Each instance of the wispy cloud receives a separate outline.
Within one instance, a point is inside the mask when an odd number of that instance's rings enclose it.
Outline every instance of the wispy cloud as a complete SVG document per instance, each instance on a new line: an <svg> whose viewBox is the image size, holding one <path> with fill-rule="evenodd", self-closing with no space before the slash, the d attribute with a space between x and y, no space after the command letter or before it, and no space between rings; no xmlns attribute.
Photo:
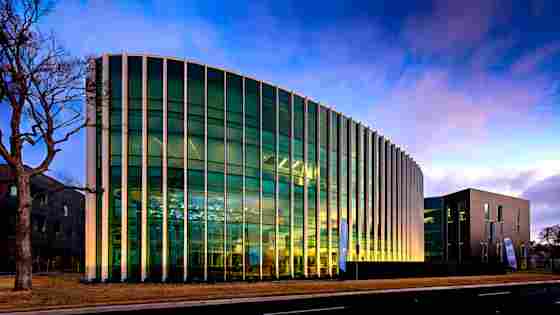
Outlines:
<svg viewBox="0 0 560 315"><path fill-rule="evenodd" d="M527 190L523 192L522 196L530 200L533 212L532 219L532 234L534 238L542 228L556 224L560 224L560 173L546 178L531 185Z"/></svg>

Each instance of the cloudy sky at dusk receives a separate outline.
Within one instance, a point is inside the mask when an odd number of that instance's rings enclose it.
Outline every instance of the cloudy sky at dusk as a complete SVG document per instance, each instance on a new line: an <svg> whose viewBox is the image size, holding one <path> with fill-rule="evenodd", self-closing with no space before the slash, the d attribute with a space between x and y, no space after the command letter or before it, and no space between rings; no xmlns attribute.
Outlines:
<svg viewBox="0 0 560 315"><path fill-rule="evenodd" d="M66 47L75 55L123 52L148 53L186 58L232 70L276 84L312 98L371 126L411 153L421 166L425 175L425 196L431 196L471 187L528 198L532 201L533 233L544 225L560 223L560 61L560 25L556 19L560 14L560 1L503 1L481 0L459 1L351 1L340 1L336 4L325 1L225 1L220 5L212 1L69 1L60 1L43 26L53 29ZM85 143L83 133L69 143L53 165L53 170L68 172L83 181Z"/></svg>

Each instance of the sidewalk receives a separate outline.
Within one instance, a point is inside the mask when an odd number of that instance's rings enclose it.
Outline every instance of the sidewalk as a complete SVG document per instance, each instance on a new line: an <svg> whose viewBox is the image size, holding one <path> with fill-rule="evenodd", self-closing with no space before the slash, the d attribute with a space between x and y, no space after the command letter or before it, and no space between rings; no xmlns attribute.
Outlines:
<svg viewBox="0 0 560 315"><path fill-rule="evenodd" d="M560 281L560 275L520 273L505 275L491 276L432 278L418 278L348 281L326 280L300 280L248 283L244 282L208 284L80 284L78 275L40 276L34 277L34 288L32 293L24 292L12 292L13 277L0 277L0 312L50 310L65 308L76 309L93 307L98 310L112 305L126 308L135 307L149 307L141 304L148 304L154 307L158 304L165 303L174 305L187 303L213 303L236 300L297 297L321 294L355 294L359 292L409 289L447 287L451 286L488 285L531 282Z"/></svg>

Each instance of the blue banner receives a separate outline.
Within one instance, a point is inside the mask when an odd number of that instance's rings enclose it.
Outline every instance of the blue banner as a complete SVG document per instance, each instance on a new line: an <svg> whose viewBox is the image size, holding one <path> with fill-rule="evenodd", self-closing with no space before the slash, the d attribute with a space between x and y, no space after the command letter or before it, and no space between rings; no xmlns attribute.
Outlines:
<svg viewBox="0 0 560 315"><path fill-rule="evenodd" d="M515 251L512 240L509 238L504 238L504 246L506 251L506 255L508 262L509 266L513 269L517 269L517 264L516 260Z"/></svg>
<svg viewBox="0 0 560 315"><path fill-rule="evenodd" d="M348 226L345 220L341 220L340 227L339 248L339 268L341 272L345 272L346 270L347 247L348 241Z"/></svg>

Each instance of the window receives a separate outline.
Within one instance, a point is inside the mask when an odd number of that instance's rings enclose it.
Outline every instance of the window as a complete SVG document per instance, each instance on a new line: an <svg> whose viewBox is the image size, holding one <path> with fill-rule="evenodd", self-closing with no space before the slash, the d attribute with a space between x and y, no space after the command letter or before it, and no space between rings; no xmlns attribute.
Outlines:
<svg viewBox="0 0 560 315"><path fill-rule="evenodd" d="M503 255L504 257L502 250L503 252L502 246L502 242L498 242L496 248L496 254L500 263L503 263Z"/></svg>
<svg viewBox="0 0 560 315"><path fill-rule="evenodd" d="M484 217L486 221L490 221L490 220L489 204L488 203L484 203Z"/></svg>
<svg viewBox="0 0 560 315"><path fill-rule="evenodd" d="M502 205L498 205L497 208L497 221L499 222L503 222L503 207Z"/></svg>
<svg viewBox="0 0 560 315"><path fill-rule="evenodd" d="M69 210L67 205L65 205L63 207L64 211L64 215L66 218L69 214Z"/></svg>
<svg viewBox="0 0 560 315"><path fill-rule="evenodd" d="M15 185L11 185L10 188L10 196L12 197L16 197L17 195L17 187Z"/></svg>
<svg viewBox="0 0 560 315"><path fill-rule="evenodd" d="M488 247L487 243L483 242L481 242L481 259L483 263L487 262L488 260Z"/></svg>
<svg viewBox="0 0 560 315"><path fill-rule="evenodd" d="M517 213L516 224L516 230L519 234L520 230L520 223L521 209L518 209Z"/></svg>
<svg viewBox="0 0 560 315"><path fill-rule="evenodd" d="M61 232L62 228L61 227L61 223L59 222L55 222L54 227L54 232L57 233Z"/></svg>

